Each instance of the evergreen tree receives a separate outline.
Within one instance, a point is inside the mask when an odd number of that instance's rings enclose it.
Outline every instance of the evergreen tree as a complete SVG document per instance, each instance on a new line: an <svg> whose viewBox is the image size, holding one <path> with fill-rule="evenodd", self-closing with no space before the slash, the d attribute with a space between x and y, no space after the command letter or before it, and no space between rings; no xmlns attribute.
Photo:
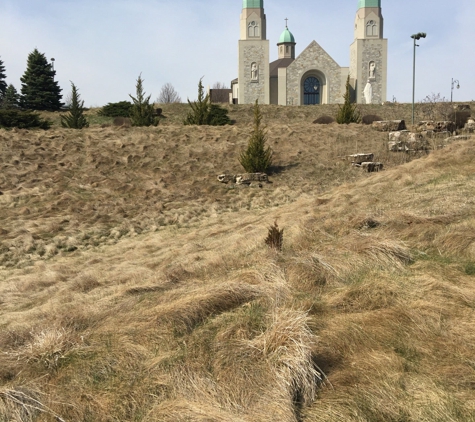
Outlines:
<svg viewBox="0 0 475 422"><path fill-rule="evenodd" d="M341 124L358 123L360 122L360 114L357 109L357 105L351 103L350 86L350 79L348 74L346 84L346 88L344 96L343 94L344 101L343 105L339 105L339 110L337 114L336 119L337 123Z"/></svg>
<svg viewBox="0 0 475 422"><path fill-rule="evenodd" d="M272 163L272 151L270 147L265 145L267 138L266 130L261 126L262 116L257 99L254 106L254 128L248 143L247 149L240 153L239 161L246 171L250 173L261 172L266 172Z"/></svg>
<svg viewBox="0 0 475 422"><path fill-rule="evenodd" d="M198 85L198 97L197 101L192 102L188 99L189 106L191 107L191 111L188 114L184 122L185 125L208 125L210 117L210 102L209 95L204 95L204 89L201 78Z"/></svg>
<svg viewBox="0 0 475 422"><path fill-rule="evenodd" d="M0 108L8 109L17 108L19 107L20 96L15 88L11 83L7 88L4 95L2 100L0 102Z"/></svg>
<svg viewBox="0 0 475 422"><path fill-rule="evenodd" d="M71 96L71 103L68 115L61 115L61 125L68 128L81 129L89 126L89 124L83 113L84 113L84 101L81 101L77 88L73 82L71 82L72 89Z"/></svg>
<svg viewBox="0 0 475 422"><path fill-rule="evenodd" d="M52 111L59 110L63 104L61 101L61 89L58 84L54 79L56 73L48 62L44 54L36 49L28 55L27 68L24 74L21 78L22 85L21 92L21 105L25 108L35 110L45 110Z"/></svg>
<svg viewBox="0 0 475 422"><path fill-rule="evenodd" d="M133 126L145 126L158 125L159 121L158 117L156 115L153 104L149 103L151 96L145 97L145 93L143 87L143 81L140 74L136 84L136 98L129 94L129 95L133 101L133 104L130 115L131 121Z"/></svg>
<svg viewBox="0 0 475 422"><path fill-rule="evenodd" d="M3 62L0 58L0 101L1 101L6 92L7 86L6 81L5 83L6 76L5 72L5 68L3 64Z"/></svg>

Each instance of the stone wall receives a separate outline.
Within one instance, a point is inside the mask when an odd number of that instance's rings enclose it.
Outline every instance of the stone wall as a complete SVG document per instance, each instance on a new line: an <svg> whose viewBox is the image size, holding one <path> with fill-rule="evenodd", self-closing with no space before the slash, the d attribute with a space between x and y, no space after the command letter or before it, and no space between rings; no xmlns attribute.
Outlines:
<svg viewBox="0 0 475 422"><path fill-rule="evenodd" d="M239 103L244 104L254 103L257 98L260 104L265 104L269 103L269 54L268 41L240 41L240 60L239 83ZM253 63L258 64L258 76L256 80L252 80L252 73L251 68Z"/></svg>

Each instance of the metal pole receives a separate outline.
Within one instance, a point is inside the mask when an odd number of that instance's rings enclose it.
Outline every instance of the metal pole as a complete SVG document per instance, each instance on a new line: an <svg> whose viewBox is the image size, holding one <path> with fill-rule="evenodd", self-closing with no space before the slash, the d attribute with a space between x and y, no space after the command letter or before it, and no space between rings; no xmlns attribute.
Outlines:
<svg viewBox="0 0 475 422"><path fill-rule="evenodd" d="M413 83L412 102L412 125L414 125L414 114L415 94L415 69L416 49L416 37L414 37L413 57Z"/></svg>

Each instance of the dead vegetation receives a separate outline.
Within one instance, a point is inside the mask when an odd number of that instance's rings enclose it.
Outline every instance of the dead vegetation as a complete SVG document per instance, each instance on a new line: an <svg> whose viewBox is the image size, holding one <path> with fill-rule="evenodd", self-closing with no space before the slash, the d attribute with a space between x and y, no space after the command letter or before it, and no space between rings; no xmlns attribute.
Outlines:
<svg viewBox="0 0 475 422"><path fill-rule="evenodd" d="M264 189L230 187L214 180L219 173L238 169L238 154L251 131L245 124L219 128L189 128L168 123L151 129L93 127L76 133L62 129L46 132L0 131L0 254L0 420L22 422L85 421L350 421L357 422L396 421L475 421L475 290L474 286L475 262L475 142L469 139L424 156L390 155L383 135L361 125L312 125L315 115L306 122L266 122L277 163ZM378 160L385 162L385 171L372 174L360 172L339 158L356 152L374 152ZM280 251L267 247L263 240L276 219L286 235ZM308 113L297 108L269 109L269 113Z"/></svg>

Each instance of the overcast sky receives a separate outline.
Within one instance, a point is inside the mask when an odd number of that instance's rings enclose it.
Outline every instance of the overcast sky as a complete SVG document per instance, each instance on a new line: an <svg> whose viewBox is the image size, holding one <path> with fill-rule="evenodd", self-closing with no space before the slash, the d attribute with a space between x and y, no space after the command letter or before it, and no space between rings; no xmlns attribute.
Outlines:
<svg viewBox="0 0 475 422"><path fill-rule="evenodd" d="M36 48L49 59L54 57L58 80L65 96L70 90L70 80L75 83L87 106L101 106L109 102L128 100L128 93L134 94L136 78L141 72L146 92L156 99L163 84L170 82L184 101L196 99L198 82L201 76L206 87L220 81L228 86L237 75L237 58L240 15L243 0L0 0L0 57L6 69L7 83L21 90L20 78L25 71L28 54ZM459 0L453 3L441 0L382 0L384 23L384 35L388 40L388 80L387 101L412 102L413 41L409 35L426 31L427 38L421 39L416 54L416 102L433 93L450 99L452 78L460 81L460 89L453 90L454 101L475 101L475 0ZM288 25L296 40L297 56L314 39L342 66L349 67L349 47L353 40L353 27L358 0L334 0L327 2L319 0L264 0L267 19L267 35L271 48L271 61L277 58L276 44L288 18Z"/></svg>

